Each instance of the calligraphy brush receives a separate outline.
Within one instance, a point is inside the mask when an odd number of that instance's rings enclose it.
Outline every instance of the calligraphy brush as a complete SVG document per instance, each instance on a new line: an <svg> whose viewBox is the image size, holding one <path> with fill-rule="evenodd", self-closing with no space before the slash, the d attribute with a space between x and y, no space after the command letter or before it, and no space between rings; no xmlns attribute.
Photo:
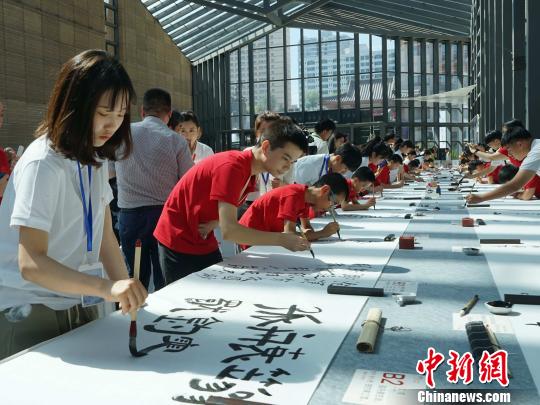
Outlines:
<svg viewBox="0 0 540 405"><path fill-rule="evenodd" d="M132 309L130 313L131 320L129 332L129 349L132 356L137 357L141 357L146 355L146 353L138 351L136 343L137 333L137 309ZM139 280L140 272L141 246L142 244L140 239L137 239L135 246L134 271L134 279Z"/></svg>
<svg viewBox="0 0 540 405"><path fill-rule="evenodd" d="M297 226L300 232L302 237L307 241L308 241L307 237L303 231L300 225L301 224L297 224ZM313 258L314 260L315 258L315 256L312 248L310 246L310 252Z"/></svg>
<svg viewBox="0 0 540 405"><path fill-rule="evenodd" d="M334 193L331 190L331 194L332 204L329 208L333 221L337 223L335 210L334 208L334 204L336 204ZM339 229L338 231L337 229L337 233L339 240L342 240Z"/></svg>

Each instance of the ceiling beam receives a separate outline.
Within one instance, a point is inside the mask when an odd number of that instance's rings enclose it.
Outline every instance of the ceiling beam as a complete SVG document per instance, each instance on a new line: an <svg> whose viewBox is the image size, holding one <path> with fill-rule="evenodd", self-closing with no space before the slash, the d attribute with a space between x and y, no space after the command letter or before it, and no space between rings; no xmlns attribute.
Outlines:
<svg viewBox="0 0 540 405"><path fill-rule="evenodd" d="M254 10L244 6L242 9L232 7L228 5L224 5L220 3L213 3L208 0L188 0L192 3L204 6L210 9L216 9L240 16L257 20L268 23L271 23L268 19L264 14L263 10L256 6L250 5L252 7L256 7L260 10ZM240 3L247 6L247 3ZM263 15L259 15L260 12ZM246 10L251 10L249 11L243 11Z"/></svg>

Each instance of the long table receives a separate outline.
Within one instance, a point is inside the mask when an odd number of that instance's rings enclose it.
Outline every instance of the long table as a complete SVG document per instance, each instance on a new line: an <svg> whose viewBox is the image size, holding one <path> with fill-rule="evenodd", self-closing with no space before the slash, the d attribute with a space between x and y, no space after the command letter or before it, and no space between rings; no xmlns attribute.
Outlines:
<svg viewBox="0 0 540 405"><path fill-rule="evenodd" d="M416 374L416 362L425 358L429 346L446 355L450 349L463 354L470 350L467 337L456 315L473 294L481 296L470 317L484 316L507 333L497 333L500 343L509 354L509 364L514 376L508 388L512 391L512 403L539 404L540 328L524 324L540 321L538 306L516 306L512 317L490 316L482 302L501 299L503 293L540 293L540 272L535 264L540 238L537 226L540 222L539 202L522 202L504 199L490 203L490 207L466 209L461 192L449 191L449 172L440 175L441 196L426 192L424 183L414 183L400 189L386 191L373 210L338 213L343 242L334 237L313 244L315 259L308 252L294 253L275 247L254 247L150 295L147 307L139 312L139 348L150 349L144 358L131 358L127 349L128 319L116 313L0 363L2 404L43 402L92 404L112 398L118 403L204 403L210 395L235 397L266 403L309 404L369 403L355 398L353 377L381 373L415 381L406 387L424 388L423 377ZM399 307L393 298L327 295L326 286L336 282L369 286L417 284L417 304ZM377 307L383 311L383 324L374 353L358 353L356 343L369 309ZM519 237L525 242L518 247L482 245L480 256L464 256L462 246L479 246L478 237ZM443 370L435 374L437 388L496 389L499 385L474 382L466 386L448 383ZM418 246L413 250L400 250L397 246L401 234L415 235ZM459 221L465 216L484 219L487 225L464 229ZM332 219L327 216L313 221L315 226L322 226ZM397 240L384 242L384 237L392 233ZM492 186L476 185L477 189L488 189Z"/></svg>

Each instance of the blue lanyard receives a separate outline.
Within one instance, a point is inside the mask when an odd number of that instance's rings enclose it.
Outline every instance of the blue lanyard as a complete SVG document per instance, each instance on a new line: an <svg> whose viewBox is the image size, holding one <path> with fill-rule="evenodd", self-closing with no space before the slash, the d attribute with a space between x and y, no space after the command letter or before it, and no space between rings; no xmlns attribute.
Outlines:
<svg viewBox="0 0 540 405"><path fill-rule="evenodd" d="M84 222L87 240L87 251L90 252L92 251L93 227L92 213L91 196L91 166L88 166L89 192L88 205L87 209L85 192L82 179L82 174L81 167L79 162L77 162L78 166L78 170L80 183L81 196L82 200L84 216Z"/></svg>
<svg viewBox="0 0 540 405"><path fill-rule="evenodd" d="M268 184L270 173L261 173L261 176L263 180L265 185L265 189L267 188L267 184Z"/></svg>
<svg viewBox="0 0 540 405"><path fill-rule="evenodd" d="M327 174L329 170L328 168L330 155L326 155L324 158L324 160L319 173L319 178L323 177L322 176L324 170L326 175Z"/></svg>

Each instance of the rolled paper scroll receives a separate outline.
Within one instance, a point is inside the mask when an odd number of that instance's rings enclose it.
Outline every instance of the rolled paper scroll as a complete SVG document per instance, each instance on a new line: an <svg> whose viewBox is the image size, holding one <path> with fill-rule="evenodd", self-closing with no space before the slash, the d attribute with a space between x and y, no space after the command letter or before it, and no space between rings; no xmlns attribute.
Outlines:
<svg viewBox="0 0 540 405"><path fill-rule="evenodd" d="M382 315L382 310L378 308L371 308L368 313L366 320L364 321L362 331L357 341L356 348L357 346L358 351L370 353L374 351L375 345L380 327L380 323Z"/></svg>

